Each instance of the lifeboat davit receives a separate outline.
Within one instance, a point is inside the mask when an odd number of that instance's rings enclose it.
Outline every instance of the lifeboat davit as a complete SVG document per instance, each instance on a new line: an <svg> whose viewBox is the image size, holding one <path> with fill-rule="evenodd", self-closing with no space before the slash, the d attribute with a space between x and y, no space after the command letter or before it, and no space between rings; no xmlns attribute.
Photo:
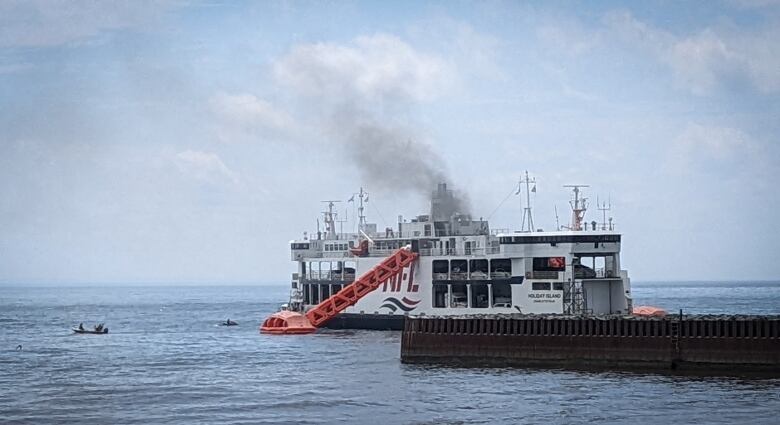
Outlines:
<svg viewBox="0 0 780 425"><path fill-rule="evenodd" d="M666 316L667 312L663 309L658 307L650 306L638 306L633 308L633 314L637 316L652 317L662 317Z"/></svg>
<svg viewBox="0 0 780 425"><path fill-rule="evenodd" d="M300 313L291 311L280 311L268 317L263 323L260 328L260 333L277 334L306 334L313 333L317 330L311 323L306 316Z"/></svg>

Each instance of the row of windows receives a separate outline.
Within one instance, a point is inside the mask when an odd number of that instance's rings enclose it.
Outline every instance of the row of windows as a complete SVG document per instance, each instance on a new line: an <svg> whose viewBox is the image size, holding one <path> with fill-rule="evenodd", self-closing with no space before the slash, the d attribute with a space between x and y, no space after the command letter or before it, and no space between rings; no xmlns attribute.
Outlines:
<svg viewBox="0 0 780 425"><path fill-rule="evenodd" d="M543 290L547 291L552 290L564 290L564 282L532 282L532 290Z"/></svg>
<svg viewBox="0 0 780 425"><path fill-rule="evenodd" d="M459 259L452 260L434 260L432 264L434 275L450 273L454 274L470 272L473 275L480 274L487 278L489 272L492 277L511 277L512 267L510 259L477 259L473 260Z"/></svg>
<svg viewBox="0 0 780 425"><path fill-rule="evenodd" d="M309 305L315 305L328 298L342 289L345 285L335 284L304 284L302 288L304 304Z"/></svg>
<svg viewBox="0 0 780 425"><path fill-rule="evenodd" d="M471 284L460 283L456 284L433 284L433 303L432 307L437 308L512 308L512 285L505 283L481 284Z"/></svg>
<svg viewBox="0 0 780 425"><path fill-rule="evenodd" d="M544 236L503 236L499 238L500 244L528 244L551 243L595 243L620 242L621 238L621 235L586 235L566 235Z"/></svg>
<svg viewBox="0 0 780 425"><path fill-rule="evenodd" d="M294 250L307 250L310 248L310 244L308 243L292 243L291 245L291 249Z"/></svg>
<svg viewBox="0 0 780 425"><path fill-rule="evenodd" d="M326 243L324 246L324 250L327 252L338 252L345 251L349 248L351 247L352 243L350 242L349 244L345 243Z"/></svg>

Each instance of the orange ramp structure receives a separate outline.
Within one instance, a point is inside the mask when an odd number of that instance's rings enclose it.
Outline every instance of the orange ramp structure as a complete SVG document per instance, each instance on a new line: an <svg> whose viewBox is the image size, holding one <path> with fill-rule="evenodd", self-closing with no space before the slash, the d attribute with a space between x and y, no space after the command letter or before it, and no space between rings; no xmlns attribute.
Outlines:
<svg viewBox="0 0 780 425"><path fill-rule="evenodd" d="M372 291L384 282L395 277L402 272L405 267L411 264L417 259L418 255L407 246L396 251L353 282L309 310L306 314L290 311L281 311L273 314L264 321L260 328L260 333L275 334L305 334L314 332L328 321Z"/></svg>
<svg viewBox="0 0 780 425"><path fill-rule="evenodd" d="M667 312L663 309L658 307L650 306L637 306L633 308L633 314L637 316L652 317L662 317L666 316Z"/></svg>

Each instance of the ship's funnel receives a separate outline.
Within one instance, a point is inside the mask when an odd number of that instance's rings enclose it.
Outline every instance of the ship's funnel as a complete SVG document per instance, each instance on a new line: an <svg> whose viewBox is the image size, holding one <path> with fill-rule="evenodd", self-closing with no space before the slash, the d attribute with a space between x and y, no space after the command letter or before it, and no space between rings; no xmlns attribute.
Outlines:
<svg viewBox="0 0 780 425"><path fill-rule="evenodd" d="M465 213L465 211L460 211L462 208L461 202L458 198L454 196L453 191L448 189L446 183L439 183L436 190L432 193L431 200L431 211L432 221L449 221L455 213Z"/></svg>

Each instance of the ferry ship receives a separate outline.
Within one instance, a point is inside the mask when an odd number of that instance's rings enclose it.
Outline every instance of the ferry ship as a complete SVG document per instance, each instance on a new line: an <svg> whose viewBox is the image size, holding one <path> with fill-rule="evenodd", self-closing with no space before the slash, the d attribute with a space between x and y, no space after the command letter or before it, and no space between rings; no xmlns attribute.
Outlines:
<svg viewBox="0 0 780 425"><path fill-rule="evenodd" d="M303 313L337 293L400 248L407 247L418 256L416 260L327 322L324 327L358 329L402 329L406 315L442 317L487 314L515 314L578 315L626 314L632 313L630 278L620 265L621 234L614 229L612 218L586 223L584 217L589 204L582 192L584 185L566 186L572 189L570 223L553 231L535 230L530 203L531 183L527 173L517 189L520 194L524 182L527 201L524 210L521 231L491 229L487 220L476 219L457 210L459 203L445 183L441 183L432 194L429 212L408 220L399 216L397 227L377 231L377 225L366 221L364 210L369 195L362 189L349 200L356 203L358 215L357 233L337 232L336 201L326 201L328 208L324 213L324 230L290 242L291 258L296 264L289 303L282 309Z"/></svg>

